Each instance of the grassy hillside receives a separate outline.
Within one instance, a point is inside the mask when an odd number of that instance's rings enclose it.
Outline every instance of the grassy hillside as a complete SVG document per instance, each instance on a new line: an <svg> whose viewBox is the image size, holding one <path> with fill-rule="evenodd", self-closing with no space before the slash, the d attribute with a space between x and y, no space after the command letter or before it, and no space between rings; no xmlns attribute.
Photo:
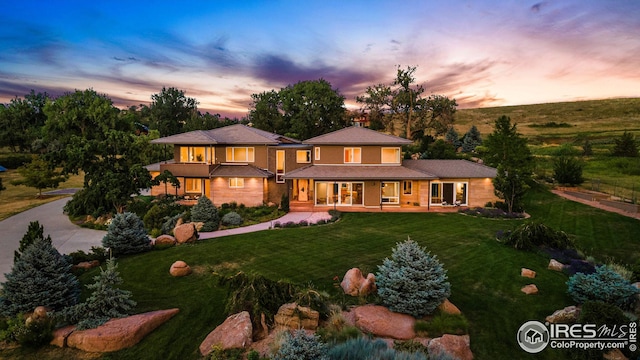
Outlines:
<svg viewBox="0 0 640 360"><path fill-rule="evenodd" d="M518 126L519 132L528 137L533 144L542 143L557 143L571 141L577 138L604 139L618 136L625 130L640 136L640 98L626 98L624 99L614 99L528 105L470 109L461 109L456 112L456 122L455 126L459 133L464 134L472 125L476 125L482 134L488 134L492 132L495 119L502 115L508 115ZM555 127L543 126L550 123L568 124L568 127Z"/></svg>

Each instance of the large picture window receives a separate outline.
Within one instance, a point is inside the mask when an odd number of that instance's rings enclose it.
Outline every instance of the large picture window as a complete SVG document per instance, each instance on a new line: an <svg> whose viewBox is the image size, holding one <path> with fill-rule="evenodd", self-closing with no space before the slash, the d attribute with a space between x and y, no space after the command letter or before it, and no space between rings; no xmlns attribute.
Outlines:
<svg viewBox="0 0 640 360"><path fill-rule="evenodd" d="M361 163L361 148L357 148L347 147L349 148L344 148L344 163Z"/></svg>
<svg viewBox="0 0 640 360"><path fill-rule="evenodd" d="M382 148L381 153L381 163L388 163L399 164L401 159L400 158L400 148Z"/></svg>
<svg viewBox="0 0 640 360"><path fill-rule="evenodd" d="M255 162L255 152L253 147L226 147L226 162Z"/></svg>
<svg viewBox="0 0 640 360"><path fill-rule="evenodd" d="M180 148L180 162L184 163L193 162L207 162L206 153L206 147L198 147L184 146Z"/></svg>
<svg viewBox="0 0 640 360"><path fill-rule="evenodd" d="M467 205L467 192L468 184L465 182L435 182L431 184L431 204L447 206L448 205Z"/></svg>
<svg viewBox="0 0 640 360"><path fill-rule="evenodd" d="M186 178L185 181L185 192L189 193L193 193L202 194L202 179L196 178Z"/></svg>
<svg viewBox="0 0 640 360"><path fill-rule="evenodd" d="M342 206L363 205L364 183L360 182L315 182L315 193L316 197L315 202L318 205L331 205Z"/></svg>
<svg viewBox="0 0 640 360"><path fill-rule="evenodd" d="M389 204L399 204L399 182L381 182L381 202Z"/></svg>

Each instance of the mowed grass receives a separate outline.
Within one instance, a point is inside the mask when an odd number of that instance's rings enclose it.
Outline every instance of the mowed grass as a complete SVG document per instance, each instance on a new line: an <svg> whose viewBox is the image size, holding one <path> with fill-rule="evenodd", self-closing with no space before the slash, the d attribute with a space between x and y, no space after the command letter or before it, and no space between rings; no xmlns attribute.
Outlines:
<svg viewBox="0 0 640 360"><path fill-rule="evenodd" d="M385 257L389 257L395 244L410 237L436 255L447 270L452 287L451 301L458 306L469 320L472 349L476 359L520 359L529 357L519 347L515 339L519 326L529 320L541 320L555 310L573 304L566 292L567 275L546 269L549 260L546 255L515 250L496 242L496 231L513 229L526 220L497 220L477 218L455 213L443 214L392 213L388 214L346 213L338 223L314 227L273 230L209 240L119 259L119 269L124 280L123 287L133 292L138 312L179 307L180 313L131 349L103 355L104 359L199 359L198 347L207 334L224 320L227 290L217 286L213 272L232 274L238 271L261 274L275 280L283 279L300 284L312 283L315 287L328 292L338 304L343 298L333 277L341 277L350 268L359 267L365 272L375 272ZM590 252L602 261L615 258L619 262L634 263L640 254L640 221L595 209L557 197L542 189L534 188L527 198L527 211L537 220L576 236L577 246ZM167 271L175 260L185 260L194 270L194 274L183 278L172 278ZM45 350L33 353L21 350L16 353L25 358L58 358L62 352ZM534 357L540 359L564 359L567 355L559 350L547 349ZM537 285L540 294L527 296L519 289L530 282ZM523 266L538 272L535 279L522 278L519 271ZM77 351L63 352L67 359L82 358ZM95 270L82 276L83 283L90 282Z"/></svg>
<svg viewBox="0 0 640 360"><path fill-rule="evenodd" d="M0 220L3 220L11 216L32 208L61 198L69 195L46 196L38 197L38 190L34 188L21 185L12 185L10 181L21 179L21 175L15 170L10 170L0 173L3 185L6 189L0 192ZM58 189L75 188L83 188L83 175L73 175L65 182L60 184ZM55 189L44 189L42 193L51 190Z"/></svg>

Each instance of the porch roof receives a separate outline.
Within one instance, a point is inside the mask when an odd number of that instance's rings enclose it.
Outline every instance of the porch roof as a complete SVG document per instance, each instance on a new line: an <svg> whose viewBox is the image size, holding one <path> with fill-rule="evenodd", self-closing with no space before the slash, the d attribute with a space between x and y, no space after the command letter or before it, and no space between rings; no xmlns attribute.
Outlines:
<svg viewBox="0 0 640 360"><path fill-rule="evenodd" d="M284 179L304 179L327 180L420 180L435 179L436 177L426 173L414 170L401 166L352 166L330 165L311 165L306 167L294 170L285 174Z"/></svg>
<svg viewBox="0 0 640 360"><path fill-rule="evenodd" d="M435 159L431 160L404 160L402 164L404 167L432 175L437 178L495 178L497 173L497 169L481 164L466 160L442 160Z"/></svg>
<svg viewBox="0 0 640 360"><path fill-rule="evenodd" d="M261 169L249 164L220 164L210 172L211 177L233 178L231 177L252 178L269 178L275 175L267 170Z"/></svg>

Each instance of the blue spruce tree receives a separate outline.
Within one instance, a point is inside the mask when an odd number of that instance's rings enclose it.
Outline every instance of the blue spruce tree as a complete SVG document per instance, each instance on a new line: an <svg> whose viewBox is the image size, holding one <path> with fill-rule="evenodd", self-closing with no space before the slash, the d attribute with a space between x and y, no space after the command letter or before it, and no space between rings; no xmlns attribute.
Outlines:
<svg viewBox="0 0 640 360"><path fill-rule="evenodd" d="M379 267L376 276L376 284L378 288L378 293L384 305L394 312L406 313L418 318L422 317L431 313L450 295L450 284L447 280L446 272L435 256L431 256L413 240L409 239L399 244L393 249L391 259L386 258Z"/></svg>
<svg viewBox="0 0 640 360"><path fill-rule="evenodd" d="M103 247L110 248L114 256L143 252L151 249L151 244L141 219L134 213L125 212L114 217L102 242Z"/></svg>
<svg viewBox="0 0 640 360"><path fill-rule="evenodd" d="M215 231L218 230L220 219L217 209L208 197L202 195L198 200L196 205L192 208L191 213L191 221L196 222L200 222L204 223L204 224L200 231L205 232Z"/></svg>
<svg viewBox="0 0 640 360"><path fill-rule="evenodd" d="M6 274L6 282L2 283L0 303L0 313L5 316L14 316L19 313L32 312L36 306L45 306L55 311L74 305L78 302L80 291L79 283L77 279L71 272L72 265L52 245L50 235L45 238L39 236L25 249L14 263L11 272Z"/></svg>

